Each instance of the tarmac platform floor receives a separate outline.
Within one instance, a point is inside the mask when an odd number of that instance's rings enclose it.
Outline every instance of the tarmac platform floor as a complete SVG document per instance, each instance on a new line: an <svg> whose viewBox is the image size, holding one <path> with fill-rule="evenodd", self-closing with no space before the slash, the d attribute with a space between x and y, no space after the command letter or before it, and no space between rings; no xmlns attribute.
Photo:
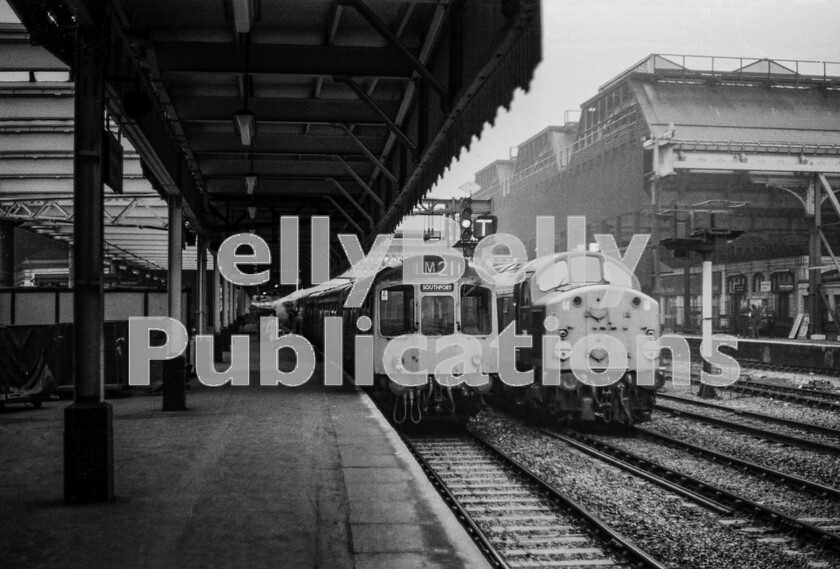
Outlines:
<svg viewBox="0 0 840 569"><path fill-rule="evenodd" d="M11 568L274 568L484 568L488 564L440 499L407 450L366 395L352 389L324 387L319 369L306 385L296 388L259 386L256 343L252 340L251 387L194 387L187 395L187 411L163 413L160 396L137 396L113 400L115 499L114 503L66 507L63 502L63 409L67 402L46 402L41 410L10 406L0 418L0 566Z"/></svg>

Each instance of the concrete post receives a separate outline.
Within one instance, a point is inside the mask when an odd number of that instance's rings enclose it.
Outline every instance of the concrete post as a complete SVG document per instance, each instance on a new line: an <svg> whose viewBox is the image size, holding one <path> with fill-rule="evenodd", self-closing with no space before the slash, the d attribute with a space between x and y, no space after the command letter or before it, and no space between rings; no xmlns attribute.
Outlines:
<svg viewBox="0 0 840 569"><path fill-rule="evenodd" d="M702 340L707 347L711 347L712 331L713 318L712 309L712 261L704 256L702 268Z"/></svg>
<svg viewBox="0 0 840 569"><path fill-rule="evenodd" d="M707 374L712 372L710 361L712 334L712 324L713 320L712 311L712 261L708 259L708 254L703 254L702 275L702 331L701 354L703 358L703 369ZM704 398L713 398L717 396L716 391L713 386L702 384L697 395Z"/></svg>
<svg viewBox="0 0 840 569"><path fill-rule="evenodd" d="M206 321L207 289L207 280L206 276L207 270L206 256L207 252L207 239L201 236L197 236L197 253L196 288L197 292L196 307L196 334L204 334Z"/></svg>
<svg viewBox="0 0 840 569"><path fill-rule="evenodd" d="M72 289L74 285L74 273L75 271L74 266L74 262L73 247L72 246L68 248L68 288Z"/></svg>
<svg viewBox="0 0 840 569"><path fill-rule="evenodd" d="M6 220L0 220L0 287L10 287L14 286L14 231L16 223Z"/></svg>
<svg viewBox="0 0 840 569"><path fill-rule="evenodd" d="M64 500L68 504L112 501L113 497L113 438L111 405L103 401L103 317L104 309L103 274L103 182L101 174L102 145L104 125L104 82L108 49L108 34L109 24L98 26L81 26L76 29L74 123L74 242L73 247L74 403L65 408L64 455Z"/></svg>
<svg viewBox="0 0 840 569"><path fill-rule="evenodd" d="M823 330L822 314L821 283L822 247L820 234L821 228L821 184L817 183L814 176L809 184L807 196L808 200L808 213L810 218L809 241L809 304L807 308L810 319L810 334L822 334Z"/></svg>
<svg viewBox="0 0 840 569"><path fill-rule="evenodd" d="M213 321L212 319L213 329L215 334L219 333L222 325L220 312L221 308L220 298L221 276L218 265L218 253L213 251L213 262L214 266L213 271L213 298L212 307Z"/></svg>
<svg viewBox="0 0 840 569"><path fill-rule="evenodd" d="M221 327L225 328L229 325L228 316L229 295L230 283L226 280L221 280L221 298L220 302L221 304L220 315Z"/></svg>
<svg viewBox="0 0 840 569"><path fill-rule="evenodd" d="M169 317L180 321L182 317L181 293L182 289L182 274L183 214L181 198L177 196L169 196L168 219L168 307ZM169 411L185 410L186 406L186 361L184 356L179 356L173 359L164 361L163 370L163 411Z"/></svg>
<svg viewBox="0 0 840 569"><path fill-rule="evenodd" d="M183 215L181 198L176 196L169 196L168 213L168 311L169 317L180 320L182 316L181 303L182 278Z"/></svg>
<svg viewBox="0 0 840 569"><path fill-rule="evenodd" d="M684 321L683 328L683 332L687 334L692 332L691 311L691 272L690 253L686 251L683 265L684 269L684 298L683 317Z"/></svg>
<svg viewBox="0 0 840 569"><path fill-rule="evenodd" d="M651 204L651 215L653 266L653 296L658 302L662 302L662 291L660 267L660 243L661 237L659 216L657 214L660 209L660 198L658 190L658 177L654 176L650 182ZM658 158L658 146L654 145L654 165L656 165Z"/></svg>

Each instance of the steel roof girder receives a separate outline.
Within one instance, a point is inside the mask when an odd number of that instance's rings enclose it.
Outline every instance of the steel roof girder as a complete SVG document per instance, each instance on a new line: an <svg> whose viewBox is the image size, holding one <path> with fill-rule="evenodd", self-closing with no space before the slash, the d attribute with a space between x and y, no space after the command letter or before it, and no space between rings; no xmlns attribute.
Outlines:
<svg viewBox="0 0 840 569"><path fill-rule="evenodd" d="M345 83L373 112L377 114L392 133L407 148L411 151L413 156L417 156L417 146L390 117L386 114L358 83L352 77L346 76L335 76L334 81Z"/></svg>
<svg viewBox="0 0 840 569"><path fill-rule="evenodd" d="M338 154L347 155L355 152L357 147L352 141L342 136L320 135L273 135L262 132L255 138L251 148L255 157L262 153L274 153L288 155L311 155L318 154L331 155ZM226 152L240 143L231 130L230 134L218 133L191 133L191 146L198 157L205 153L221 153ZM381 137L367 136L360 136L362 143L373 152L381 152L384 145ZM247 152L244 146L241 152Z"/></svg>
<svg viewBox="0 0 840 569"><path fill-rule="evenodd" d="M330 202L345 218L351 225L355 227L359 234L364 235L365 233L363 229L356 222L347 212L344 208L339 205L332 196L326 195L321 196Z"/></svg>
<svg viewBox="0 0 840 569"><path fill-rule="evenodd" d="M247 106L259 122L296 123L318 123L327 124L350 121L355 123L376 124L382 122L382 116L389 119L397 114L399 101L375 101L378 111L374 111L364 103L355 100L248 97ZM174 102L180 119L185 122L197 122L230 121L233 114L243 108L243 99L239 97L222 97L204 96L175 98Z"/></svg>
<svg viewBox="0 0 840 569"><path fill-rule="evenodd" d="M654 175L661 177L672 175L678 171L693 171L726 173L737 172L789 174L793 175L811 173L840 174L840 155L775 152L752 152L748 150L740 150L736 151L726 148L719 150L697 150L681 148L673 142L666 142L646 146L654 152Z"/></svg>
<svg viewBox="0 0 840 569"><path fill-rule="evenodd" d="M69 67L43 48L33 48L27 39L16 43L4 42L3 48L4 56L0 62L0 71L45 71L49 72L68 71ZM21 33L21 38L26 38L25 34Z"/></svg>
<svg viewBox="0 0 840 569"><path fill-rule="evenodd" d="M353 169L346 161L339 156L335 157L344 167L365 192L367 194L381 207L386 207L384 202Z"/></svg>
<svg viewBox="0 0 840 569"><path fill-rule="evenodd" d="M362 0L337 0L338 5L352 7L385 39L389 42L422 78L428 85L440 95L442 109L447 110L450 102L448 92L432 73L425 66L405 45L376 15Z"/></svg>
<svg viewBox="0 0 840 569"><path fill-rule="evenodd" d="M242 73L247 50L248 74L322 76L327 77L341 73L359 76L409 79L413 70L412 65L404 59L399 50L392 48L324 45L268 44L253 43L248 44L198 42L162 42L154 44L161 73Z"/></svg>
<svg viewBox="0 0 840 569"><path fill-rule="evenodd" d="M324 160L294 160L290 159L255 162L253 174L259 177L260 181L272 179L297 178L323 179L325 177L347 177L345 169L331 157L324 157ZM249 160L234 161L230 160L202 160L201 164L205 179L209 180L223 178L244 179L241 173L244 168L247 172L249 168ZM369 172L370 168L367 161L361 163L362 169Z"/></svg>
<svg viewBox="0 0 840 569"><path fill-rule="evenodd" d="M345 124L339 122L339 127L343 130L346 136L351 139L356 146L363 152L379 171L395 184L399 183L397 177L392 174L388 168L376 157L359 137ZM358 175L345 164L352 174L363 187L370 191L367 184L358 179ZM384 205L374 193L375 198L384 208Z"/></svg>
<svg viewBox="0 0 840 569"><path fill-rule="evenodd" d="M342 186L340 182L333 178L327 178L327 181L331 182L339 191L345 198L349 200L352 205L366 218L371 225L373 225L373 219L368 213L352 195Z"/></svg>

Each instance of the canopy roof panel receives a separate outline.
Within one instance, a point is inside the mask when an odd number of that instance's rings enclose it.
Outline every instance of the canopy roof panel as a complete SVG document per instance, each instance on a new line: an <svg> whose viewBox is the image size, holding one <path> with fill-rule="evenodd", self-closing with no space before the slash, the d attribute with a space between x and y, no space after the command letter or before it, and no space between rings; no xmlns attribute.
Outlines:
<svg viewBox="0 0 840 569"><path fill-rule="evenodd" d="M488 2L481 0L299 0L276 2L267 0L185 1L113 0L111 21L112 46L108 77L109 110L138 151L152 186L161 193L181 194L196 230L216 236L255 229L271 242L280 215L331 215L333 231L354 232L369 244L377 233L391 231L435 182L456 155L494 118L499 106L508 106L517 87L527 88L540 55L540 1ZM74 23L106 21L96 0L13 0L9 1L35 41L67 64L72 64ZM140 92L153 103L150 115L128 119L126 96ZM245 176L256 176L251 194ZM67 116L63 106L50 112ZM252 220L247 209L257 207Z"/></svg>

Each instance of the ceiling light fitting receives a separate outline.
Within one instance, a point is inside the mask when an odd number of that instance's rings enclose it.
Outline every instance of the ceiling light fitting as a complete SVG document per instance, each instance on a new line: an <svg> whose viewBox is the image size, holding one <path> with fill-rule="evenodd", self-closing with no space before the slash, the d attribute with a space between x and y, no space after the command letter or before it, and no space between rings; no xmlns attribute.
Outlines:
<svg viewBox="0 0 840 569"><path fill-rule="evenodd" d="M246 146L250 146L256 133L256 124L255 115L249 111L240 111L233 114L235 131L237 135L240 139L242 144Z"/></svg>

